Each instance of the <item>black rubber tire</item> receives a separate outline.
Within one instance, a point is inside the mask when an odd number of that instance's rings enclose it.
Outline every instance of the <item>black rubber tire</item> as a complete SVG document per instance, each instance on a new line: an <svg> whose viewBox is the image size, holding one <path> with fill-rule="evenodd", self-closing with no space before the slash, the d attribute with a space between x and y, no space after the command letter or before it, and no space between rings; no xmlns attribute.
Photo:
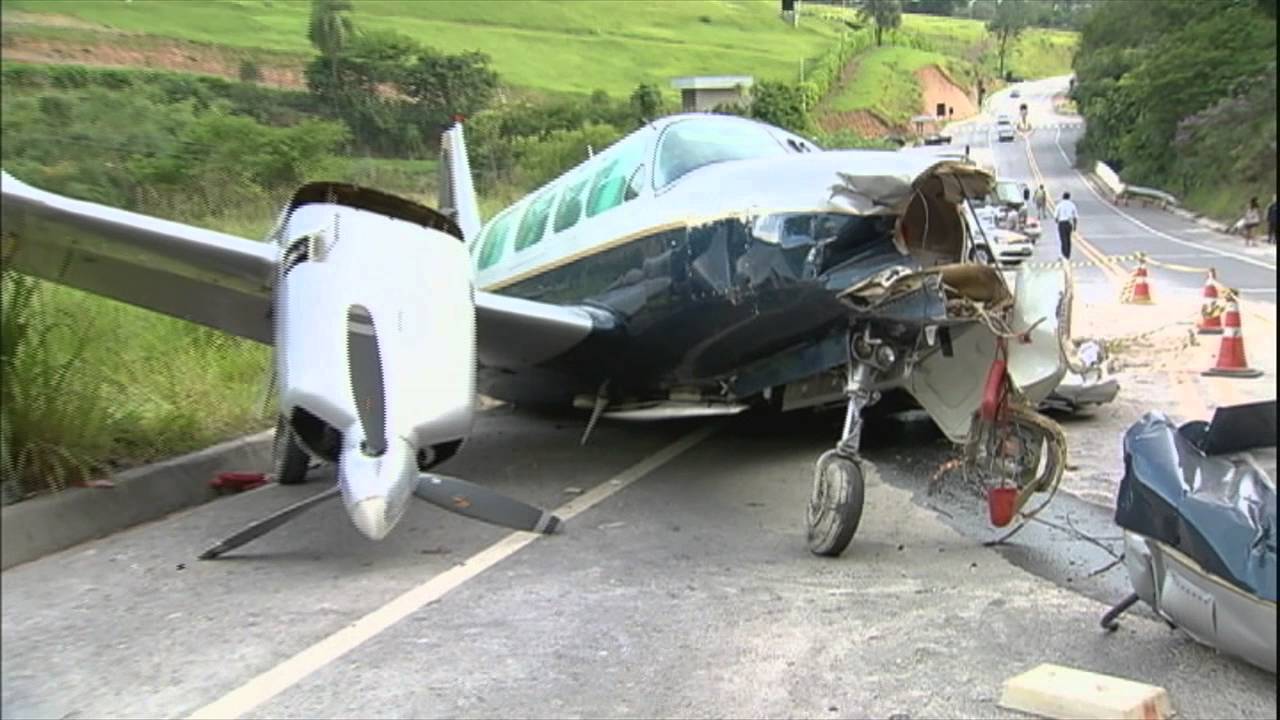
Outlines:
<svg viewBox="0 0 1280 720"><path fill-rule="evenodd" d="M860 463L832 449L823 454L816 463L813 489L807 511L807 541L810 551L817 556L838 557L850 543L858 528L863 509L865 493L865 481Z"/></svg>
<svg viewBox="0 0 1280 720"><path fill-rule="evenodd" d="M273 444L273 469L276 482L283 485L301 484L306 482L310 461L308 453L300 446L287 422L282 417L278 419Z"/></svg>

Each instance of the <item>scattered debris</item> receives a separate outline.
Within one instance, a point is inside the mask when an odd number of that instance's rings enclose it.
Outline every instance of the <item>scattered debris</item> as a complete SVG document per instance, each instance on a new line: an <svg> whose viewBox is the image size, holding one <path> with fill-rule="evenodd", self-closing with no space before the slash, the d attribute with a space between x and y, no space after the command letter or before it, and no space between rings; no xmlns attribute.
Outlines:
<svg viewBox="0 0 1280 720"><path fill-rule="evenodd" d="M1179 426L1162 413L1150 412L1131 426L1124 438L1124 474L1118 492L1115 521L1124 530L1124 563L1135 592L1104 615L1102 626L1113 631L1116 618L1140 598L1170 624L1184 629L1193 639L1227 654L1234 655L1272 673L1276 672L1276 499L1273 481L1276 473L1276 400L1217 408L1211 422L1193 421Z"/></svg>
<svg viewBox="0 0 1280 720"><path fill-rule="evenodd" d="M580 495L585 491L581 488L577 487L565 487L562 493L574 495Z"/></svg>
<svg viewBox="0 0 1280 720"><path fill-rule="evenodd" d="M1163 720L1172 716L1171 704L1164 688L1097 673L1046 663L1006 681L998 706L1057 720L1100 718L1131 718L1143 720Z"/></svg>
<svg viewBox="0 0 1280 720"><path fill-rule="evenodd" d="M210 485L215 489L223 492L236 493L254 489L269 483L265 473L239 472L221 472L210 481Z"/></svg>

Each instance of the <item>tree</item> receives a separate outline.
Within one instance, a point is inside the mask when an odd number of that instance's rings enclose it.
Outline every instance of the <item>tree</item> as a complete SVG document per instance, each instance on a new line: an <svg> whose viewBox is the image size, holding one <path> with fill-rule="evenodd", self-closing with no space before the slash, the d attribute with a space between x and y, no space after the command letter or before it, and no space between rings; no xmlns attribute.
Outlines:
<svg viewBox="0 0 1280 720"><path fill-rule="evenodd" d="M805 108L804 93L798 86L776 82L762 81L755 84L752 89L751 116L766 123L802 134L808 131L809 121Z"/></svg>
<svg viewBox="0 0 1280 720"><path fill-rule="evenodd" d="M901 0L859 0L858 13L868 22L873 22L875 26L874 34L877 46L882 45L882 34L885 29L893 29L901 26L902 6Z"/></svg>
<svg viewBox="0 0 1280 720"><path fill-rule="evenodd" d="M406 153L420 144L421 134L409 111L409 106L399 88L405 77L407 69L422 50L421 46L411 38L392 31L364 32L351 38L348 45L331 57L318 56L303 69L308 88L326 110L346 123L361 151Z"/></svg>
<svg viewBox="0 0 1280 720"><path fill-rule="evenodd" d="M1015 39L1031 24L1033 17L1032 7L1024 0L1002 0L995 8L995 16L987 22L986 29L995 36L998 48L999 68L999 75L1004 78L1007 53L1011 42Z"/></svg>
<svg viewBox="0 0 1280 720"><path fill-rule="evenodd" d="M661 92L657 86L652 84L641 84L636 87L630 97L630 104L635 113L638 120L642 123L657 118L660 112L662 103Z"/></svg>
<svg viewBox="0 0 1280 720"><path fill-rule="evenodd" d="M308 39L322 56L330 60L331 69L335 82L337 77L337 57L348 45L355 32L354 22L347 14L353 9L351 0L312 0L311 11L308 28Z"/></svg>
<svg viewBox="0 0 1280 720"><path fill-rule="evenodd" d="M490 68L490 57L484 53L471 51L455 55L445 54L425 47L404 71L399 90L414 101L421 124L426 131L445 123L453 116L470 116L480 111L489 104L498 87L498 74Z"/></svg>

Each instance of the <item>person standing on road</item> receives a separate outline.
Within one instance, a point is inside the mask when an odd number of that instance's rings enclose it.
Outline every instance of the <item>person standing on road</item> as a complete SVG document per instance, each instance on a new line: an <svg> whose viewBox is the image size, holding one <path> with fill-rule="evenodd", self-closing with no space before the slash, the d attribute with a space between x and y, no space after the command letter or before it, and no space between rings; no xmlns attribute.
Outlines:
<svg viewBox="0 0 1280 720"><path fill-rule="evenodd" d="M1071 237L1078 224L1078 212L1075 204L1071 201L1069 192L1064 192L1061 200L1057 205L1055 211L1055 219L1057 223L1060 240L1062 257L1069 260L1071 249Z"/></svg>
<svg viewBox="0 0 1280 720"><path fill-rule="evenodd" d="M1257 244L1254 238L1254 230L1261 222L1261 212L1258 201L1258 197L1254 196L1250 200L1243 218L1243 228L1246 246L1253 246Z"/></svg>
<svg viewBox="0 0 1280 720"><path fill-rule="evenodd" d="M1043 219L1045 214L1047 195L1043 184L1040 184L1034 194L1034 200L1036 207L1038 219Z"/></svg>
<svg viewBox="0 0 1280 720"><path fill-rule="evenodd" d="M1268 232L1268 240L1269 244L1276 244L1277 240L1277 231L1280 224L1280 206L1277 205L1276 195L1273 193L1273 198L1267 210Z"/></svg>

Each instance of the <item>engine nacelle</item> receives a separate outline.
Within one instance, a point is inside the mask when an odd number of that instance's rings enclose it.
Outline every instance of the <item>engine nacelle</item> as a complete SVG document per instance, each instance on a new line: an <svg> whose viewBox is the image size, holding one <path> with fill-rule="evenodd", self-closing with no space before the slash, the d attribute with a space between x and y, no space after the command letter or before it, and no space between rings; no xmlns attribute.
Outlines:
<svg viewBox="0 0 1280 720"><path fill-rule="evenodd" d="M338 477L348 509L365 534L382 536L399 519L417 476L418 465L444 446L454 450L470 433L474 416L476 352L474 295L469 257L463 242L445 232L372 210L331 202L311 202L292 208L279 230L283 254L275 304L275 335L281 413L289 419L299 407L342 434ZM382 507L384 517L373 521L366 517L370 506Z"/></svg>

